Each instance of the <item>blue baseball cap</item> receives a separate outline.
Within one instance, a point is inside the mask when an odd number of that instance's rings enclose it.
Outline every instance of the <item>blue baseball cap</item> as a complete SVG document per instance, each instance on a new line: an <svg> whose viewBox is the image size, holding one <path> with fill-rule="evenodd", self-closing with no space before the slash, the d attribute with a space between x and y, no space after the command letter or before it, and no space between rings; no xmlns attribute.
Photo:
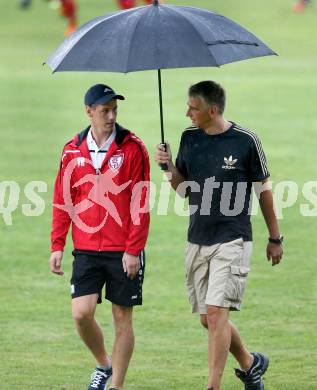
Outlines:
<svg viewBox="0 0 317 390"><path fill-rule="evenodd" d="M125 100L124 96L116 94L116 92L110 87L106 85L102 84L97 84L88 89L88 90L85 95L84 101L85 105L90 106L100 104L105 104L114 99Z"/></svg>

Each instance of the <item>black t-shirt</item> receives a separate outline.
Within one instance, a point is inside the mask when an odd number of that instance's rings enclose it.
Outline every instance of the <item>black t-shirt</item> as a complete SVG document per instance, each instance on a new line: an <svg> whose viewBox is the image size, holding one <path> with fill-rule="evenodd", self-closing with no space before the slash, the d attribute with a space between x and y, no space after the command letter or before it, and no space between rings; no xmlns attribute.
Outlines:
<svg viewBox="0 0 317 390"><path fill-rule="evenodd" d="M231 127L225 132L217 135L209 135L201 129L192 127L187 129L183 132L176 162L176 167L186 180L186 190L189 197L190 221L188 232L188 241L200 245L210 245L227 242L241 237L246 241L252 241L252 231L250 219L252 182L259 182L269 177L266 160L259 138L251 131L232 123Z"/></svg>

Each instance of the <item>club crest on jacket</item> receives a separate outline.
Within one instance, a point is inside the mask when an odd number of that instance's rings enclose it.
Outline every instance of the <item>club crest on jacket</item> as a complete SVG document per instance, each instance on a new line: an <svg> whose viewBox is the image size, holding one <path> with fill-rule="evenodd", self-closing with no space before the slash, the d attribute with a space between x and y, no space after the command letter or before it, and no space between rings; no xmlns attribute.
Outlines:
<svg viewBox="0 0 317 390"><path fill-rule="evenodd" d="M108 165L111 170L115 172L119 170L123 163L124 159L124 154L122 153L123 154L119 154L111 156L108 162Z"/></svg>

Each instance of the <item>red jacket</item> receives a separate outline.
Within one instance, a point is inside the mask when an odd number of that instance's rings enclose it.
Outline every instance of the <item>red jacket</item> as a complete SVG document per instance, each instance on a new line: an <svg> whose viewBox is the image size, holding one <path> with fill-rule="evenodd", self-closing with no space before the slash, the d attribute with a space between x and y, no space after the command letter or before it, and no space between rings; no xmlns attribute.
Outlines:
<svg viewBox="0 0 317 390"><path fill-rule="evenodd" d="M89 127L65 145L58 174L55 183L54 194L53 219L51 237L51 251L63 250L70 225L72 222L72 238L75 249L98 251L125 251L130 254L138 256L140 252L144 247L147 239L149 227L149 209L148 205L149 191L149 159L147 151L142 141L129 131L116 124L116 137L107 154L99 171L93 167L86 139Z"/></svg>

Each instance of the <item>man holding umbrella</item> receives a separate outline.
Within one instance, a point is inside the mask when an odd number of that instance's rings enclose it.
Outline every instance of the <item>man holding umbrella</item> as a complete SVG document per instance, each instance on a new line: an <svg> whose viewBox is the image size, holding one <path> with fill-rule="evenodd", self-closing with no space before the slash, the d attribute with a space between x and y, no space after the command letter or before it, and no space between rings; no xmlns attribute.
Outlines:
<svg viewBox="0 0 317 390"><path fill-rule="evenodd" d="M132 322L133 306L142 304L142 287L144 275L144 248L147 238L149 225L148 194L146 185L149 181L149 163L147 151L139 138L116 122L117 112L117 100L124 100L124 96L116 94L111 87L101 84L97 84L90 88L85 95L86 112L90 121L90 125L65 145L54 189L53 225L51 236L51 246L50 267L53 274L62 275L61 265L67 233L72 222L73 253L74 259L71 281L72 313L78 333L96 360L97 365L92 377L88 390L104 390L112 375L112 390L122 390L125 376L134 347L134 336ZM112 313L115 330L115 339L111 359L105 348L102 331L95 319L96 303L101 303L104 284L106 288L105 298L112 303Z"/></svg>
<svg viewBox="0 0 317 390"><path fill-rule="evenodd" d="M268 368L269 360L264 354L255 352L251 353L245 347L236 328L229 320L229 310L240 310L243 294L250 265L250 259L252 248L252 235L250 219L251 192L253 183L258 196L262 212L268 229L269 237L266 250L267 258L275 266L281 261L283 253L282 240L274 210L272 194L268 182L269 175L265 156L259 138L252 132L226 120L223 115L225 107L225 91L220 85L212 81L204 81L190 87L187 116L191 119L193 126L183 132L175 166L172 161L171 151L168 145L166 152L163 146L159 145L156 152L155 159L158 164L166 164L171 185L180 195L189 197L190 222L186 252L186 275L188 292L193 311L200 314L200 323L208 329L209 369L208 390L220 390L222 377L229 350L241 366L234 371L244 384L246 390L264 390L262 376Z"/></svg>

